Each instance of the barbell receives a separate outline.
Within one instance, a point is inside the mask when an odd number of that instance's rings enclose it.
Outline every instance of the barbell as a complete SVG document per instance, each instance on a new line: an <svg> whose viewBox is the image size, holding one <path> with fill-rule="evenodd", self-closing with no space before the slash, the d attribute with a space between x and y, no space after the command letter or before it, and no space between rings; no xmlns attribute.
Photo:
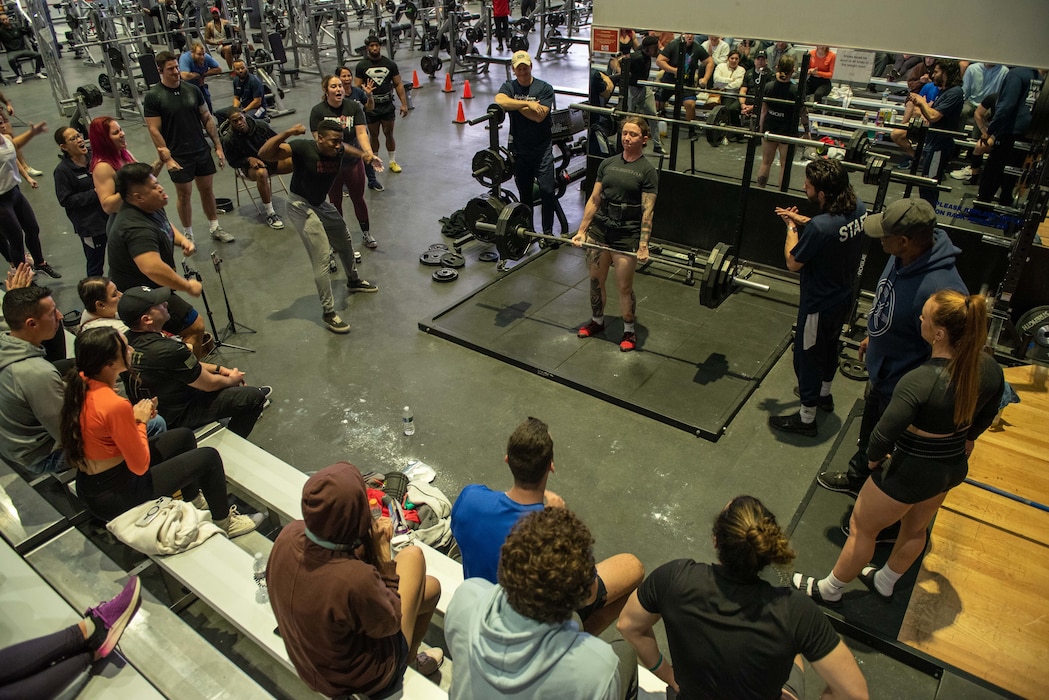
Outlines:
<svg viewBox="0 0 1049 700"><path fill-rule="evenodd" d="M559 243L566 243L566 239L529 230L532 218L531 209L519 202L510 202L500 212L497 220L494 224L479 220L467 223L472 229L493 234L490 238L503 260L520 260L535 240L546 240ZM716 308L722 303L740 286L768 293L769 286L738 277L740 265L731 245L719 242L710 253L706 262L703 266L700 285L700 303L707 308ZM649 258L650 262L695 272L698 266L675 262L652 254ZM637 253L620 251L590 242L583 242L582 247L635 257Z"/></svg>

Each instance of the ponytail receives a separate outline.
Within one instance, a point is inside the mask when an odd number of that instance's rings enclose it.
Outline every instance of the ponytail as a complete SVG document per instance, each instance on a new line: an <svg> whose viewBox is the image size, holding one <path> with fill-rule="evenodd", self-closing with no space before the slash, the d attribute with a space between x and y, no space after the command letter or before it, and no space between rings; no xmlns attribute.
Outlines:
<svg viewBox="0 0 1049 700"><path fill-rule="evenodd" d="M65 379L65 389L63 403L60 415L60 437L65 458L65 462L70 466L79 469L85 466L84 448L80 424L80 416L87 392L87 380L75 366L67 372Z"/></svg>
<svg viewBox="0 0 1049 700"><path fill-rule="evenodd" d="M945 330L952 350L952 357L948 365L950 383L954 390L955 402L953 419L957 430L968 427L972 421L979 393L980 379L980 367L988 326L988 314L986 300L982 295L966 296L954 290L942 290L932 296L936 307L932 322Z"/></svg>

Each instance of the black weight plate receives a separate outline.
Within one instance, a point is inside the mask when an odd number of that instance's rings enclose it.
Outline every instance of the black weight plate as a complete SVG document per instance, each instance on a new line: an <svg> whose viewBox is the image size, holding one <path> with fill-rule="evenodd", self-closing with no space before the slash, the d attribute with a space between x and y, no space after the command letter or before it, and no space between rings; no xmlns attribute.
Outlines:
<svg viewBox="0 0 1049 700"><path fill-rule="evenodd" d="M448 252L441 256L440 262L442 266L450 268L462 268L465 264L465 258L460 254L452 252Z"/></svg>
<svg viewBox="0 0 1049 700"><path fill-rule="evenodd" d="M432 266L440 266L442 263L442 257L445 253L445 251L437 250L428 250L420 256L420 261L423 265Z"/></svg>
<svg viewBox="0 0 1049 700"><path fill-rule="evenodd" d="M716 292L717 284L717 278L723 256L723 251L719 244L712 249L705 268L700 284L700 302L702 306L709 308L716 308L718 304L718 296Z"/></svg>
<svg viewBox="0 0 1049 700"><path fill-rule="evenodd" d="M498 213L489 203L488 197L475 197L468 201L464 209L464 214L467 228L476 239L482 242L491 242L494 238L494 232L479 229L476 224L480 222L495 224Z"/></svg>
<svg viewBox="0 0 1049 700"><path fill-rule="evenodd" d="M733 280L736 264L736 259L732 252L732 248L729 244L724 244L724 258L721 265L721 273L719 276L719 290L721 294L721 300L727 299L734 290Z"/></svg>
<svg viewBox="0 0 1049 700"><path fill-rule="evenodd" d="M444 267L434 271L432 277L435 281L443 283L454 281L458 278L458 272L450 268Z"/></svg>
<svg viewBox="0 0 1049 700"><path fill-rule="evenodd" d="M865 129L858 129L853 132L846 147L845 160L847 162L864 165L869 144Z"/></svg>
<svg viewBox="0 0 1049 700"><path fill-rule="evenodd" d="M443 243L434 243L429 246L429 250L432 251L439 250L444 251L448 251L449 247Z"/></svg>
<svg viewBox="0 0 1049 700"><path fill-rule="evenodd" d="M500 229L495 234L494 242L501 257L505 260L519 260L525 255L532 242L531 237L520 233L519 229L529 230L531 222L531 210L526 206L518 202L507 205L499 214L497 225Z"/></svg>
<svg viewBox="0 0 1049 700"><path fill-rule="evenodd" d="M109 75L106 73L100 73L98 76L98 84L102 91L108 94L112 94L112 82Z"/></svg>
<svg viewBox="0 0 1049 700"><path fill-rule="evenodd" d="M499 254L495 251L488 250L481 252L478 256L479 261L486 262L496 262L500 260Z"/></svg>

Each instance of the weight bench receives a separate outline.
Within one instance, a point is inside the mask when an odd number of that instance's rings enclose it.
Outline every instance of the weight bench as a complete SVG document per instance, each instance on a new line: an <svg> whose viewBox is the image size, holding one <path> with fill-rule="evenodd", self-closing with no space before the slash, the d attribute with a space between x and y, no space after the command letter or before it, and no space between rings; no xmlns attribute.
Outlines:
<svg viewBox="0 0 1049 700"><path fill-rule="evenodd" d="M499 57L480 54L466 54L459 59L461 63L474 63L474 73L487 72L491 64L503 65L507 81L511 79L511 59L503 57ZM483 71L478 68L477 64L485 64Z"/></svg>

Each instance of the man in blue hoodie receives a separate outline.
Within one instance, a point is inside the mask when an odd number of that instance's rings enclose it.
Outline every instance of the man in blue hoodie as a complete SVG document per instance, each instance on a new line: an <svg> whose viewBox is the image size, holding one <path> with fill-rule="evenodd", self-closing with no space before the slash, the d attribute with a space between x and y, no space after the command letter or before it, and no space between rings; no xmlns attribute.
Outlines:
<svg viewBox="0 0 1049 700"><path fill-rule="evenodd" d="M856 455L850 461L849 472L822 473L816 478L822 487L856 496L869 474L866 452L870 436L888 405L897 383L902 376L929 359L930 347L921 337L921 309L930 295L944 289L953 289L967 295L968 291L955 266L955 260L962 251L953 244L945 231L936 227L936 214L931 204L919 197L894 201L881 213L868 216L864 223L865 234L881 241L882 249L890 255L876 288L874 301L868 319L868 335L859 346L859 359L865 362L869 377Z"/></svg>
<svg viewBox="0 0 1049 700"><path fill-rule="evenodd" d="M618 649L587 633L573 619L573 611L597 599L598 588L592 536L584 523L566 508L549 508L528 514L518 521L502 546L497 585L480 578L469 578L458 588L446 611L445 634L456 663L449 695L454 700L505 698L562 697L583 700L617 700L635 691L636 656L624 641L617 642Z"/></svg>

